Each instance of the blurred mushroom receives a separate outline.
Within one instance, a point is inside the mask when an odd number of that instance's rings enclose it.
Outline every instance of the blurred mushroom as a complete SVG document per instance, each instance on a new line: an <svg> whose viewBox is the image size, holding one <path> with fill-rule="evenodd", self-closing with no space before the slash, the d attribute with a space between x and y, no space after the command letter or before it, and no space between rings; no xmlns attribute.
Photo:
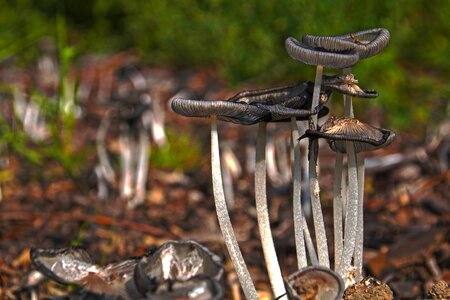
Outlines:
<svg viewBox="0 0 450 300"><path fill-rule="evenodd" d="M299 299L334 300L340 300L344 292L344 283L339 275L328 268L319 266L311 266L299 270L288 277L286 283L287 291L290 299Z"/></svg>
<svg viewBox="0 0 450 300"><path fill-rule="evenodd" d="M139 292L150 299L178 299L184 295L188 299L197 299L196 297L203 299L218 299L222 295L221 288L217 283L221 280L223 273L223 267L219 257L212 253L205 247L193 241L170 241L165 243L152 255L143 257L138 263L134 272L134 281Z"/></svg>
<svg viewBox="0 0 450 300"><path fill-rule="evenodd" d="M319 101L322 79L323 67L340 68L347 68L357 63L359 59L358 54L353 50L336 51L332 52L317 47L313 47L301 43L292 37L288 37L285 42L285 46L288 53L291 57L304 63L316 66L316 73L311 108L313 108L319 105ZM320 201L320 189L317 176L317 156L318 146L315 141L311 141L309 149L309 170L310 190L311 200L313 211L314 226L316 235L319 260L320 265L329 267L329 259L327 245L327 240ZM317 115L311 115L309 127L312 131L317 129ZM294 216L294 220L299 218ZM299 220L295 221L299 224Z"/></svg>
<svg viewBox="0 0 450 300"><path fill-rule="evenodd" d="M331 149L338 153L347 153L348 159L348 201L346 211L345 223L344 244L339 264L336 268L343 278L346 278L350 265L353 254L355 255L354 261L356 269L357 280L361 280L362 266L363 220L363 201L364 179L364 158L360 155L357 160L356 154L361 152L373 150L388 146L396 135L390 130L376 128L352 118L344 118L336 119L332 117L321 127L320 131L316 130L307 130L304 135L313 138L323 138L327 139ZM335 181L338 181L341 176L340 172L335 172ZM337 232L336 238L342 237L342 232ZM334 186L335 198L341 194L337 195L336 185ZM337 161L338 163L341 155L337 155ZM352 141L354 145L349 146Z"/></svg>
<svg viewBox="0 0 450 300"><path fill-rule="evenodd" d="M97 294L104 294L110 296L121 297L124 299L135 299L139 296L133 282L133 272L138 260L134 259L127 260L117 263L110 264L104 267L94 264L89 254L84 250L80 248L44 249L35 248L31 250L30 254L32 262L38 270L48 277L62 284L72 284L84 286L84 290Z"/></svg>

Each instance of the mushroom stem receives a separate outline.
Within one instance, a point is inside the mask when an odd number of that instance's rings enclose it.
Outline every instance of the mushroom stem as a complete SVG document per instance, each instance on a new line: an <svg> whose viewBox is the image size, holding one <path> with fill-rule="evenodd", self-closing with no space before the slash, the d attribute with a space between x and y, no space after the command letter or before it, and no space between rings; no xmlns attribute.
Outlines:
<svg viewBox="0 0 450 300"><path fill-rule="evenodd" d="M300 162L301 156L299 138L299 130L297 125L296 118L291 118L292 156L293 160L292 165L293 189L293 207L294 227L296 251L297 257L298 269L301 269L307 266L307 261L303 228L303 217L301 201L301 167Z"/></svg>
<svg viewBox="0 0 450 300"><path fill-rule="evenodd" d="M334 270L337 271L340 261L342 255L343 247L343 212L342 189L342 179L343 157L342 153L337 152L334 172L333 193L334 194L333 201L333 211L334 233L334 247L335 251L334 256L335 261L334 264Z"/></svg>
<svg viewBox="0 0 450 300"><path fill-rule="evenodd" d="M353 118L354 116L352 102L352 96L350 95L344 94L344 113L345 117L349 117ZM346 75L350 74L352 69L351 67L349 68L344 68L343 70L343 74Z"/></svg>
<svg viewBox="0 0 450 300"><path fill-rule="evenodd" d="M133 178L132 169L133 151L132 147L134 147L134 141L131 140L129 134L129 127L125 124L126 128L122 130L122 132L119 139L120 143L120 151L122 176L121 181L121 196L125 198L129 198L133 193Z"/></svg>
<svg viewBox="0 0 450 300"><path fill-rule="evenodd" d="M310 139L309 152L309 182L314 225L316 237L317 249L319 260L319 264L323 266L329 267L329 260L327 244L327 240L320 201L320 189L318 180L317 169L318 139ZM319 105L320 91L323 72L323 65L317 65L311 108L311 112ZM317 130L317 115L312 115L309 120L309 126L311 130Z"/></svg>
<svg viewBox="0 0 450 300"><path fill-rule="evenodd" d="M275 298L286 293L282 276L275 249L271 231L268 211L266 189L266 161L265 157L266 147L266 132L267 122L263 122L259 123L256 145L255 185L255 195L258 224L262 246L262 247L270 281Z"/></svg>
<svg viewBox="0 0 450 300"><path fill-rule="evenodd" d="M309 256L311 263L314 266L318 266L319 264L317 254L315 250L314 245L312 240L307 222L305 216L303 216L303 224L305 241Z"/></svg>
<svg viewBox="0 0 450 300"><path fill-rule="evenodd" d="M363 208L364 192L364 176L365 178L364 165L365 159L363 153L357 153L357 161L358 183L358 213L356 239L355 245L354 262L355 267L356 271L356 282L359 282L363 276L362 272L363 262L363 252L364 230Z"/></svg>
<svg viewBox="0 0 450 300"><path fill-rule="evenodd" d="M355 248L355 242L357 221L358 205L358 180L356 158L354 146L352 142L346 141L346 149L348 157L348 194L345 220L344 245L338 273L344 278L344 282L348 277L348 272Z"/></svg>
<svg viewBox="0 0 450 300"><path fill-rule="evenodd" d="M212 179L214 199L219 223L224 239L226 245L244 293L247 299L257 300L259 298L244 260L235 236L227 208L223 189L223 185L221 173L220 158L217 124L215 120L215 116L211 116L211 157Z"/></svg>
<svg viewBox="0 0 450 300"><path fill-rule="evenodd" d="M149 139L145 130L143 127L140 127L139 132L139 141L138 158L136 174L135 193L132 201L128 203L128 207L132 208L140 204L144 201L146 193L146 187L148 170L148 166L150 150L150 146Z"/></svg>

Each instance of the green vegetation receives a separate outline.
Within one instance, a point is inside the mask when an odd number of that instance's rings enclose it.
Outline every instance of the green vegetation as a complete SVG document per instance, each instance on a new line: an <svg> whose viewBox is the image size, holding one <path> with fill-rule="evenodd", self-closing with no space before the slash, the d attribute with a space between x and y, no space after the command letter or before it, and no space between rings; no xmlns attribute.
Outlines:
<svg viewBox="0 0 450 300"><path fill-rule="evenodd" d="M0 33L0 60L26 48L41 35L55 35L55 24L60 14L66 17L71 44L77 45L78 53L111 52L126 49L137 49L147 63L154 65L167 65L183 68L215 67L234 86L250 81L266 85L289 82L301 79L313 79L313 70L291 60L284 51L284 39L289 36L300 38L303 33L333 35L375 27L384 27L390 30L392 38L389 47L374 60L368 59L358 64L355 70L363 87L379 89L380 97L368 105L388 106L386 117L391 127L402 129L426 123L431 117L436 121L448 117L448 109L450 64L448 57L450 46L448 39L450 35L450 3L445 0L392 1L388 0L307 1L301 0L260 1L256 0L240 1L217 0L183 1L151 0L147 1L101 0L86 1L82 4L74 1L50 0L37 1L27 0L14 1L0 0L0 25L3 29ZM26 58L31 53L22 53Z"/></svg>

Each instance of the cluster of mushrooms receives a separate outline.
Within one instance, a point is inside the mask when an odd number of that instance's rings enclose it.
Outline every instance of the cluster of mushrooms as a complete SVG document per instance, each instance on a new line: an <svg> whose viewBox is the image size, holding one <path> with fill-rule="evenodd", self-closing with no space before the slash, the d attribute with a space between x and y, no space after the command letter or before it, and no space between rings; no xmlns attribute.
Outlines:
<svg viewBox="0 0 450 300"><path fill-rule="evenodd" d="M286 50L292 58L316 67L315 82L304 81L288 86L241 92L226 100L197 100L174 98L171 104L173 111L184 116L211 118L211 162L213 191L218 219L224 240L246 298L259 299L258 295L235 236L228 210L224 189L218 133L217 120L244 125L259 124L256 141L255 194L257 217L264 257L273 294L275 299L341 299L346 286L362 280L363 234L364 159L363 152L381 148L389 145L395 136L393 132L366 124L353 117L352 97L363 98L375 98L379 94L375 91L361 89L350 68L360 60L377 54L388 45L390 34L386 29L378 28L339 36L322 36L304 35L301 42L291 37L286 40ZM219 284L223 271L219 259L205 248L192 241L166 243L155 252L142 257L103 267L93 264L87 252L77 248L68 248L56 250L34 249L31 253L32 261L41 272L58 282L82 285L91 292L130 299L222 299L223 292ZM283 279L271 231L266 194L266 134L268 122L291 122L291 137L293 221L298 271ZM333 192L334 246L334 264L331 268L326 233L320 200L320 190L318 174L318 138L324 138L336 155ZM312 238L303 210L301 195L301 157L299 141L303 138L309 138L308 168L315 243ZM137 127L140 149L149 143L141 134L145 128L145 113L149 105L148 98L139 94L131 112L117 110L125 121L123 139ZM329 117L323 125L318 126L318 119L328 115L329 110L325 105L334 91L343 94L345 116L341 118ZM330 76L323 75L323 67L343 70L342 74ZM100 159L102 175L108 176L108 161ZM300 136L298 121L307 121L308 129ZM136 89L139 84L132 80L133 70L124 70ZM132 206L142 202L142 195L135 195ZM139 172L141 164L146 166L148 157L137 162ZM135 190L140 190L139 179ZM103 157L101 147L98 156Z"/></svg>
<svg viewBox="0 0 450 300"><path fill-rule="evenodd" d="M152 251L141 257L137 257L103 266L93 263L92 259L89 254L81 248L41 249L37 248L31 250L30 257L37 269L48 277L60 283L78 285L83 287L83 292L96 295L105 295L109 299L156 299L160 300L167 299L189 299L214 300L223 298L223 291L221 283L223 272L223 266L219 257L212 253L205 247L194 241L167 241L156 250Z"/></svg>
<svg viewBox="0 0 450 300"><path fill-rule="evenodd" d="M334 284L318 285L315 292L318 299L339 299L342 295L344 287L362 279L363 221L364 157L362 153L389 145L395 136L391 131L374 127L355 119L353 115L352 98L375 98L379 94L375 91L361 89L350 68L360 60L377 54L387 46L390 36L386 29L378 28L339 36L322 36L304 35L301 42L291 37L286 40L286 50L291 57L304 63L316 66L316 75L314 83L307 81L284 87L242 92L226 100L215 101L174 98L171 105L175 112L187 117L206 117L211 119L211 158L213 191L219 223L230 256L247 299L258 299L257 293L234 234L224 195L221 172L217 120L227 121L243 125L258 124L256 147L255 196L258 224L264 256L273 293L276 299L289 298L300 299L305 291L298 283L317 277L334 280ZM287 278L286 285L281 272L271 232L266 196L266 132L267 122L291 122L292 139L293 211L298 271ZM335 253L334 270L330 266L328 246L320 200L320 190L317 169L319 138L326 139L332 150L336 152L336 166L334 176L334 233ZM298 140L304 137L309 138L309 182L315 237L315 248L302 210L301 189L300 150ZM330 117L322 126L318 126L317 119L326 116L329 111L325 105L333 92L343 93L345 117L341 118ZM329 76L323 75L323 67L343 70L343 74ZM300 138L297 121L308 120L308 128ZM347 167L344 169L344 153L347 157Z"/></svg>

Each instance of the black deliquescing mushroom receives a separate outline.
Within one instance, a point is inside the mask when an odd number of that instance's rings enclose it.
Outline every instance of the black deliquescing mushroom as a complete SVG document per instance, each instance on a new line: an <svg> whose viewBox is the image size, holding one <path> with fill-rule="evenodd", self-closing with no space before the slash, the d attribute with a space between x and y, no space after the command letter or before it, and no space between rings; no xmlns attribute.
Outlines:
<svg viewBox="0 0 450 300"><path fill-rule="evenodd" d="M353 74L344 74L340 75L336 75L330 76L324 75L322 81L323 89L328 89L339 92L343 94L348 95L355 97L362 98L374 98L378 97L378 93L374 90L366 90L362 89L357 85L358 81L355 78Z"/></svg>
<svg viewBox="0 0 450 300"><path fill-rule="evenodd" d="M285 293L281 272L278 262L271 232L267 206L266 185L266 162L265 158L266 132L267 122L274 121L274 122L301 119L305 119L314 114L327 113L327 109L321 105L311 108L311 96L312 82L303 82L299 84L278 88L241 92L226 101L215 101L176 99L172 100L172 109L179 114L191 117L211 117L211 150L213 186L214 195L219 222L228 249L242 286L247 298L256 297L253 284L246 268L235 238L224 197L221 171L216 119L247 125L259 123L256 147L255 193L258 222L264 255L273 291L275 296L281 295ZM324 100L328 99L329 92L322 94Z"/></svg>
<svg viewBox="0 0 450 300"><path fill-rule="evenodd" d="M331 117L319 130L307 130L304 136L311 138L325 138L328 142L332 150L338 153L346 153L348 157L348 198L345 222L344 245L335 255L341 255L336 260L336 270L342 277L348 279L351 260L353 256L357 280L359 280L362 274L363 223L364 168L364 157L356 154L363 152L374 150L388 146L393 140L396 135L391 131L386 129L376 128L353 118L344 118L336 119ZM339 226L335 232L338 243L342 238L342 226ZM335 181L338 180L340 186L341 171L342 169L335 174ZM341 207L343 203L336 203L336 207ZM340 159L337 155L336 160L338 165ZM336 196L341 194L334 191ZM349 147L349 143L354 144Z"/></svg>
<svg viewBox="0 0 450 300"><path fill-rule="evenodd" d="M311 107L316 107L319 103L319 98L321 87L323 71L323 67L338 68L346 68L350 67L358 62L360 56L353 50L333 51L327 51L321 48L309 46L301 43L291 36L285 40L285 46L288 53L292 58L307 64L316 66L316 73L314 85L314 89ZM309 149L309 181L314 223L319 260L319 264L324 266L329 267L329 259L325 229L319 195L320 191L317 174L317 156L318 146L315 141L311 141ZM294 227L303 226L297 215L302 206L297 206L294 210ZM309 122L309 128L313 130L317 129L317 115L311 115ZM295 245L298 247L301 245Z"/></svg>
<svg viewBox="0 0 450 300"><path fill-rule="evenodd" d="M328 268L319 266L310 266L299 270L288 276L286 282L287 292L289 296L289 299L295 300L306 299L331 300L337 300L341 299L345 288L343 281L339 275Z"/></svg>

